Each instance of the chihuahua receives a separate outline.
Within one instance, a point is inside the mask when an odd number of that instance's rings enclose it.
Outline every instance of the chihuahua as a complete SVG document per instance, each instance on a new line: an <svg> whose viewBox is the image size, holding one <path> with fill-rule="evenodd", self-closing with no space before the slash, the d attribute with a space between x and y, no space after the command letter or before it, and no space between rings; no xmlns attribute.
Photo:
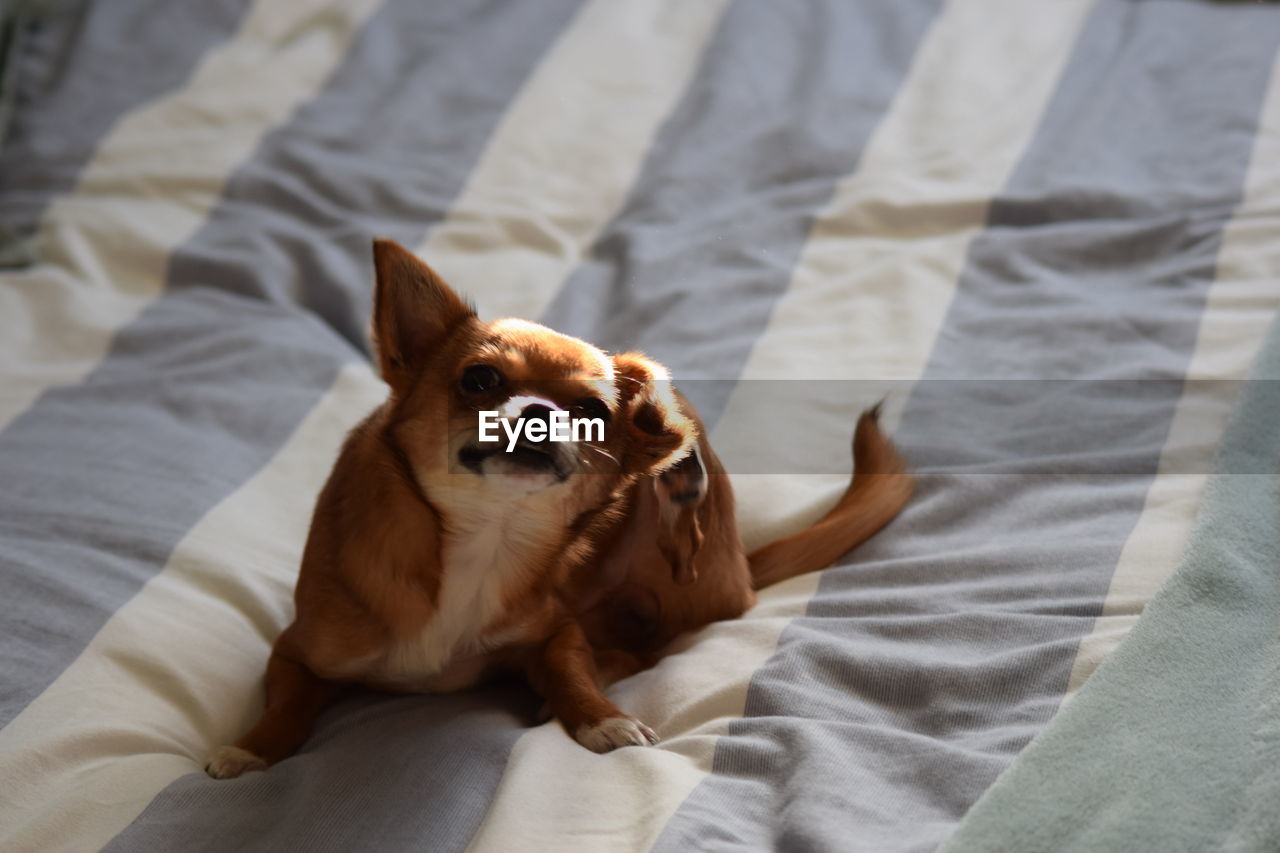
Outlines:
<svg viewBox="0 0 1280 853"><path fill-rule="evenodd" d="M653 730L616 708L600 686L652 663L665 637L748 609L757 586L823 567L888 521L905 500L901 484L910 482L894 450L865 416L854 447L860 469L844 499L815 527L744 558L727 478L705 439L693 408L674 389L664 367L636 352L610 356L585 342L521 320L486 322L424 263L392 241L376 240L373 330L380 371L391 389L387 400L350 433L316 504L295 590L296 617L275 642L266 667L266 706L258 722L234 744L217 749L205 770L214 778L231 778L287 758L307 739L317 716L349 684L396 692L451 692L502 672L522 673L575 740L595 752L657 742ZM547 425L587 419L606 428L568 440L549 441ZM483 441L483 425L503 421L509 441ZM616 613L631 627L618 630L605 622Z"/></svg>

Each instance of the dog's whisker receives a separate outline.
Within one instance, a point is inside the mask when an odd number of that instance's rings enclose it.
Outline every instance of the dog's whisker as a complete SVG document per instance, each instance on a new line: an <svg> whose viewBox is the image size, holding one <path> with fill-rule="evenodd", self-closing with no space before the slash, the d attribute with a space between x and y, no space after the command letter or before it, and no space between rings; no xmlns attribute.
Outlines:
<svg viewBox="0 0 1280 853"><path fill-rule="evenodd" d="M584 445L585 448L593 451L603 456L616 463L618 462L617 457L608 451L596 446L587 444L589 445Z"/></svg>

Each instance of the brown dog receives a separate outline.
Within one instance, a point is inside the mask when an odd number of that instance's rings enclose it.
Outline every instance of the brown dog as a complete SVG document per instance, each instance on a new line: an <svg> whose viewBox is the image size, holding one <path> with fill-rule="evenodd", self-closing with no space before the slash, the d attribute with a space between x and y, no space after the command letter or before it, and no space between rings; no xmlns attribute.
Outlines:
<svg viewBox="0 0 1280 853"><path fill-rule="evenodd" d="M389 399L351 432L316 506L295 592L296 617L273 646L266 673L267 703L261 719L234 745L217 750L206 770L225 779L282 760L302 745L319 713L347 683L404 692L444 692L464 688L497 671L520 671L545 698L573 738L596 752L657 741L651 730L621 711L599 692L595 657L602 650L612 679L653 660L660 640L698 624L741 613L753 600L727 479L703 438L688 405L674 393L664 368L636 353L610 357L587 343L520 320L485 322L423 263L395 243L377 240L373 329ZM866 418L874 451L867 464L897 465L883 489L872 489L861 471L836 510L810 530L751 555L758 583L821 567L886 522L905 498L900 461ZM531 428L507 444L484 444L481 415L489 411L509 426L601 421L602 435L558 442ZM636 644L597 628L601 615L628 609L655 623ZM664 576L643 548L624 555L625 542L656 535ZM843 523L869 509L852 536ZM648 589L658 608L649 607L632 590Z"/></svg>

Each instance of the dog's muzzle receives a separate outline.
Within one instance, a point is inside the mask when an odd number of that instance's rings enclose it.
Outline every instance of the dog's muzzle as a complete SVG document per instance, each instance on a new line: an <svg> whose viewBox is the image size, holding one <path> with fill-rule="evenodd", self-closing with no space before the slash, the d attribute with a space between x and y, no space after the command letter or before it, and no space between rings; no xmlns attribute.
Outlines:
<svg viewBox="0 0 1280 853"><path fill-rule="evenodd" d="M552 473L561 483L571 475L570 461L565 446L546 442L540 443L529 442L522 439L509 451L504 444L499 446L475 443L468 444L459 451L458 460L463 467L481 476L485 475L484 462L491 458L500 458L518 468L534 473Z"/></svg>

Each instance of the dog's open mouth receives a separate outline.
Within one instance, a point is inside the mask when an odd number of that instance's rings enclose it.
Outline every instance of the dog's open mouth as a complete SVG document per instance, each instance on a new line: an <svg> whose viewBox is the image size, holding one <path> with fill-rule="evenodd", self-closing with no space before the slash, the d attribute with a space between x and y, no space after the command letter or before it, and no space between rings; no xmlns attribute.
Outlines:
<svg viewBox="0 0 1280 853"><path fill-rule="evenodd" d="M517 473L521 472L551 474L561 483L569 477L569 471L561 451L552 444L536 444L520 440L510 451L503 445L484 446L476 443L468 444L459 451L458 459L462 466L481 476L485 476L484 463L491 458L499 459L512 469L501 473Z"/></svg>

